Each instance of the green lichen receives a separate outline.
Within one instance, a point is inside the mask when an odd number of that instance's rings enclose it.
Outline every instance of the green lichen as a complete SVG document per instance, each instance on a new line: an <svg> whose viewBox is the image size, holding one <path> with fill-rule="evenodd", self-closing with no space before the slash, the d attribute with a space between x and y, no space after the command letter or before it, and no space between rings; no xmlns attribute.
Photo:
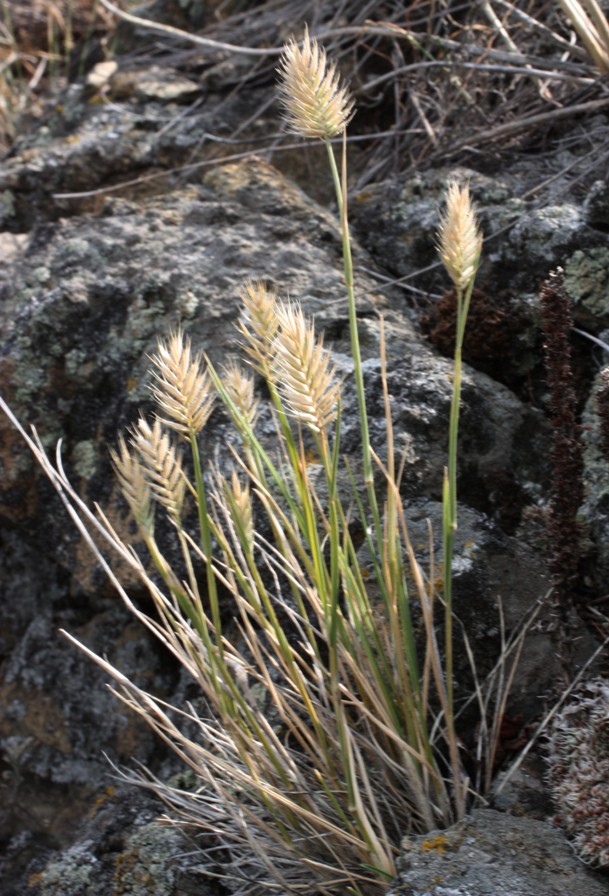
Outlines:
<svg viewBox="0 0 609 896"><path fill-rule="evenodd" d="M0 221L4 222L7 221L15 215L15 197L12 191L6 190L0 194Z"/></svg>
<svg viewBox="0 0 609 896"><path fill-rule="evenodd" d="M71 271L84 271L93 272L103 267L103 260L100 254L90 241L79 237L68 238L59 248L53 261L53 271L64 276Z"/></svg>
<svg viewBox="0 0 609 896"><path fill-rule="evenodd" d="M609 313L609 249L602 247L597 247L584 251L579 249L571 257L565 267L565 287L575 303L581 305L597 317L606 317Z"/></svg>
<svg viewBox="0 0 609 896"><path fill-rule="evenodd" d="M182 318L193 318L195 315L200 303L199 297L191 289L185 289L178 297L176 303Z"/></svg>
<svg viewBox="0 0 609 896"><path fill-rule="evenodd" d="M88 849L90 842L77 845L68 850L59 858L49 863L41 874L39 880L40 896L98 896L93 878L94 867L97 863L97 859Z"/></svg>
<svg viewBox="0 0 609 896"><path fill-rule="evenodd" d="M76 474L86 480L88 480L95 474L97 467L97 449L95 443L90 440L83 440L74 445L72 456L73 463Z"/></svg>
<svg viewBox="0 0 609 896"><path fill-rule="evenodd" d="M113 896L169 896L175 893L176 876L172 866L172 860L183 851L184 844L179 832L158 822L152 822L140 828L129 837L125 848L116 859L115 867Z"/></svg>

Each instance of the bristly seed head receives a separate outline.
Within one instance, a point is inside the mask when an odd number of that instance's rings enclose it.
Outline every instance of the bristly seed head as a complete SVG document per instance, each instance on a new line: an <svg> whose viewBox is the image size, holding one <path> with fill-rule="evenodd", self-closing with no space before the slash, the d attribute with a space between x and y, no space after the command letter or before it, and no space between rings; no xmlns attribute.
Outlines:
<svg viewBox="0 0 609 896"><path fill-rule="evenodd" d="M118 450L110 450L111 459L123 494L133 516L144 536L151 536L154 528L154 514L151 490L143 465L139 460L129 449L122 434L119 438Z"/></svg>
<svg viewBox="0 0 609 896"><path fill-rule="evenodd" d="M222 382L229 396L235 405L250 425L254 424L258 408L258 402L254 393L254 380L237 362L231 361L222 369Z"/></svg>
<svg viewBox="0 0 609 896"><path fill-rule="evenodd" d="M247 280L240 291L243 307L237 326L244 340L243 347L255 369L267 379L269 378L272 355L271 346L277 330L276 304L277 300L277 293L269 288L261 281Z"/></svg>
<svg viewBox="0 0 609 896"><path fill-rule="evenodd" d="M166 510L169 515L175 522L179 522L185 494L186 484L181 455L172 444L169 435L163 431L160 420L156 418L152 426L141 416L137 424L132 430L131 444L138 453L147 479L155 498Z"/></svg>
<svg viewBox="0 0 609 896"><path fill-rule="evenodd" d="M287 407L296 418L316 432L322 432L336 417L340 392L340 384L336 378L330 354L323 346L323 340L315 335L314 327L307 322L301 308L295 305L281 304L277 308L279 327L274 343L275 354L273 367L275 383Z"/></svg>
<svg viewBox="0 0 609 896"><path fill-rule="evenodd" d="M241 483L236 471L233 469L231 483L225 482L226 494L233 518L235 522L241 529L247 545L253 546L255 533L254 529L250 488L247 482Z"/></svg>
<svg viewBox="0 0 609 896"><path fill-rule="evenodd" d="M482 246L482 234L478 226L475 210L470 198L468 185L460 186L454 181L449 185L446 197L446 209L439 228L438 250L443 263L456 288L463 291L471 283L476 273Z"/></svg>
<svg viewBox="0 0 609 896"><path fill-rule="evenodd" d="M342 133L354 113L354 103L347 88L341 85L335 64L328 64L325 51L310 36L306 27L301 48L293 38L285 45L278 69L281 79L279 89L281 102L284 108L286 121L290 130L306 137L328 139Z"/></svg>
<svg viewBox="0 0 609 896"><path fill-rule="evenodd" d="M162 412L168 416L159 418L168 427L175 430L187 438L192 434L200 431L207 421L213 408L214 395L211 380L207 371L203 369L201 355L192 356L190 341L179 328L167 341L159 340L157 354L150 358L157 369L152 373L156 381L152 388L154 396Z"/></svg>

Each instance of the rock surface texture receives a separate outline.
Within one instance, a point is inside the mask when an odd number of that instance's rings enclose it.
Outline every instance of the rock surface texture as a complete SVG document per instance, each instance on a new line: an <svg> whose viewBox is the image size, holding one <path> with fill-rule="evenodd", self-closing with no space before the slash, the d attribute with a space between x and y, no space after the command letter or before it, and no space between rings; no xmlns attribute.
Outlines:
<svg viewBox="0 0 609 896"><path fill-rule="evenodd" d="M337 218L263 158L204 165L178 177L166 173L186 160L203 133L172 104L176 97L118 91L111 103L87 103L82 85L73 85L45 120L20 137L0 173L0 240L5 262L0 274L0 391L24 424L34 424L48 450L61 438L64 463L79 493L90 505L97 500L125 534L124 511L111 471L107 449L150 403L148 366L157 338L181 323L196 347L220 365L239 348L235 329L240 287L246 278L265 278L313 316L345 377L343 449L349 455L357 447L356 402L349 380L347 307L342 281L341 243ZM129 616L72 528L57 498L5 417L0 417L0 888L2 896L107 896L116 893L168 896L223 892L196 845L154 822L163 807L113 780L111 767L143 763L160 777L181 774L181 766L109 692L103 675L58 633L65 628L159 696L188 698L188 681ZM534 177L535 161L489 177L470 170L456 173L469 179L487 238L479 284L479 310L466 345L460 472L461 521L456 554L456 604L483 672L491 672L501 647L499 603L510 631L547 591L540 520L549 482L550 429L544 412L537 296L540 284L555 265L564 266L578 326L600 335L609 325L609 190L601 172L585 198L558 174L532 202L521 187ZM373 444L382 444L384 426L379 363L379 316L386 320L388 367L398 451L407 453L403 490L410 500L412 528L426 544L426 518L438 525L451 389L451 363L443 356L450 317L445 278L435 265L434 242L441 196L451 171L425 173L410 182L377 184L352 200L358 299ZM507 811L478 810L456 829L407 843L392 896L601 896L609 882L577 863L564 837L549 821L515 816L516 799L497 804ZM510 710L522 729L539 719L560 675L551 640L539 630L526 644ZM591 575L609 569L609 478L591 447L586 514ZM227 418L216 411L206 432L204 450L220 464L232 436ZM583 406L602 353L582 339L576 350ZM581 630L582 660L595 648L591 635ZM210 102L207 124L213 129L223 115ZM468 686L467 662L457 672L457 685ZM432 297L422 314L413 298ZM569 167L563 153L555 171Z"/></svg>
<svg viewBox="0 0 609 896"><path fill-rule="evenodd" d="M512 816L487 809L477 809L462 823L444 832L438 832L404 841L399 880L387 896L516 896L554 896L559 893L576 893L580 896L601 896L607 892L607 880L600 876L584 872L561 833L538 820Z"/></svg>

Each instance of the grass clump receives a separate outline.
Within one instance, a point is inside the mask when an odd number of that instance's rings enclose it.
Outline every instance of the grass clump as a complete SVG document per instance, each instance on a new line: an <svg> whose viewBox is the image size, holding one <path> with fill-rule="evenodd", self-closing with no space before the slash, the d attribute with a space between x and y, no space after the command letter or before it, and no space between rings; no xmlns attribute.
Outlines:
<svg viewBox="0 0 609 896"><path fill-rule="evenodd" d="M462 342L482 241L467 187L451 185L439 237L440 254L457 290L458 322L444 499L443 595L438 593L435 569L422 569L410 543L400 485L402 466L395 454L381 325L381 360L387 439L382 453L370 443L358 330L347 212L345 143L339 164L330 139L343 134L354 107L348 91L308 32L301 47L291 40L280 65L282 99L291 130L325 141L341 219L353 367L361 436L361 474L341 460L341 384L331 356L298 304L285 301L262 282L244 283L238 328L249 370L233 360L222 371L195 353L181 329L162 339L151 359L156 416L151 423L142 417L111 455L118 479L146 552L140 555L124 544L103 513L92 513L69 484L58 457L53 467L37 439L24 435L127 605L190 674L201 696L186 707L169 706L79 645L114 678L116 694L150 724L195 773L197 788L185 792L144 775L139 779L162 797L183 822L208 835L207 843L218 850L220 873L238 893L370 894L383 893L395 872L395 861L404 833L442 828L463 816L473 794L460 757L453 683L452 548L457 522L456 478ZM216 404L229 416L241 443L228 472L203 462L199 439ZM99 545L111 546L144 584L155 606L149 613L133 604ZM254 372L266 381L278 448L271 453L258 436ZM181 563L170 562L154 529L159 515L168 520L180 549ZM360 548L372 558L370 574L361 567Z"/></svg>

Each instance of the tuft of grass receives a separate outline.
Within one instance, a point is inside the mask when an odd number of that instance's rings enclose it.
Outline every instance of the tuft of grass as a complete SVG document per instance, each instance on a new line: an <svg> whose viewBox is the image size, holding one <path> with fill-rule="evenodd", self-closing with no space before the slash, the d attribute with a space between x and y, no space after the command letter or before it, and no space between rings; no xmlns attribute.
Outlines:
<svg viewBox="0 0 609 896"><path fill-rule="evenodd" d="M81 643L77 645L113 677L115 695L146 720L196 774L197 789L183 792L144 773L137 780L155 791L171 808L173 819L207 833L233 891L250 896L272 892L369 896L386 891L404 833L442 828L462 817L475 794L461 761L453 676L452 550L457 521L456 482L462 343L482 241L467 187L450 186L439 236L440 254L457 290L457 334L444 495L443 593L438 593L436 568L422 569L410 541L400 486L402 463L395 453L382 324L381 371L387 437L383 452L370 443L347 213L345 126L354 109L348 90L306 30L302 49L292 39L280 64L281 90L291 127L325 142L341 220L353 368L352 383L339 383L327 349L298 304L286 302L262 283L244 283L238 328L246 361L266 382L277 437L275 451L266 450L255 429L259 407L251 375L234 360L221 370L194 352L181 329L160 340L151 361L156 416L151 423L142 417L111 454L117 477L145 549L141 554L124 544L104 513L87 508L64 474L59 448L53 465L36 435L29 437L0 398L0 404L19 429L125 603L186 669L198 686L199 699L185 707L172 706L140 688ZM199 443L215 405L231 419L240 443L228 472L203 461ZM361 475L341 458L341 399L347 387L357 394L361 440ZM103 549L109 547L142 581L155 607L150 613L133 605ZM154 531L159 515L169 523L181 552L181 564L170 563ZM500 725L495 721L485 733L491 757ZM479 684L473 696L486 719L488 700ZM343 135L342 160L338 163L330 138ZM372 560L369 574L361 567L361 547ZM505 693L498 689L497 707L505 707Z"/></svg>

